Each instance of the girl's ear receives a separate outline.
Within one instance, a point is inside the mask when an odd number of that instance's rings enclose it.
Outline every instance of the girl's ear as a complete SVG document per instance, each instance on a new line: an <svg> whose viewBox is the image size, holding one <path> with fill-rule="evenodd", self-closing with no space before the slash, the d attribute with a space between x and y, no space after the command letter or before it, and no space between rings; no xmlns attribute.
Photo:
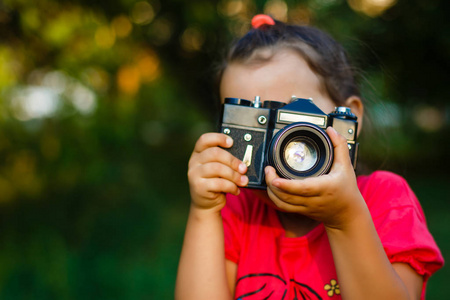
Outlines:
<svg viewBox="0 0 450 300"><path fill-rule="evenodd" d="M363 122L364 106L360 97L356 96L351 96L346 100L345 105L346 106L350 108L353 113L357 116L358 120L358 130L357 134L359 135L360 132L362 128Z"/></svg>

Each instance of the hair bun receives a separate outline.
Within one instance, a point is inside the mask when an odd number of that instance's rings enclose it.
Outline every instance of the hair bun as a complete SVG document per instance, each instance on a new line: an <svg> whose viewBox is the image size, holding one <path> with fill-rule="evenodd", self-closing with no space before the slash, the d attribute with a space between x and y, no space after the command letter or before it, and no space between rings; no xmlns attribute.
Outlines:
<svg viewBox="0 0 450 300"><path fill-rule="evenodd" d="M257 29L264 25L275 25L275 22L273 18L267 15L263 14L258 14L253 17L251 23L253 28L256 29Z"/></svg>

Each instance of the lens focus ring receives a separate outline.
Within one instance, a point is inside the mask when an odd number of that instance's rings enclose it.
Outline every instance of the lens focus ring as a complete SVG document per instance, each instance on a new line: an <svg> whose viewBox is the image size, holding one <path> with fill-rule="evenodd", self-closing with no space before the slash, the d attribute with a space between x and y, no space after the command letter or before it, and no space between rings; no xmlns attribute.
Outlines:
<svg viewBox="0 0 450 300"><path fill-rule="evenodd" d="M333 149L331 141L325 131L319 127L310 123L299 122L288 125L279 131L273 138L269 146L267 154L267 164L273 166L281 177L292 179L298 179L323 175L330 170L333 159Z"/></svg>

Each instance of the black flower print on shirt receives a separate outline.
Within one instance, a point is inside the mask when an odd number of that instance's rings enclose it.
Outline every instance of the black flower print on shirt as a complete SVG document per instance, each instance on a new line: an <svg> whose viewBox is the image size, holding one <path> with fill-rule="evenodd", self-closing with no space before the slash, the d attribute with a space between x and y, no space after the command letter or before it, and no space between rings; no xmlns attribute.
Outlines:
<svg viewBox="0 0 450 300"><path fill-rule="evenodd" d="M291 279L288 282L276 274L264 273L257 274L249 274L239 278L236 283L236 291L238 291L235 298L237 300L259 300L263 299L284 300L322 300L321 296L309 286ZM293 295L293 299L287 299L287 295Z"/></svg>

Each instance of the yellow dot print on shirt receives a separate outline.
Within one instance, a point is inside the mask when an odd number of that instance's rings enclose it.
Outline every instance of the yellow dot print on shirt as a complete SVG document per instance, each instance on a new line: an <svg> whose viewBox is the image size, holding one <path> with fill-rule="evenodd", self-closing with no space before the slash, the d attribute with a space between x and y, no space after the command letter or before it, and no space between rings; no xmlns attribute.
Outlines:
<svg viewBox="0 0 450 300"><path fill-rule="evenodd" d="M327 292L328 296L331 297L336 294L337 295L341 294L340 293L340 290L339 285L335 279L332 279L328 285L327 283L324 287L324 288Z"/></svg>

